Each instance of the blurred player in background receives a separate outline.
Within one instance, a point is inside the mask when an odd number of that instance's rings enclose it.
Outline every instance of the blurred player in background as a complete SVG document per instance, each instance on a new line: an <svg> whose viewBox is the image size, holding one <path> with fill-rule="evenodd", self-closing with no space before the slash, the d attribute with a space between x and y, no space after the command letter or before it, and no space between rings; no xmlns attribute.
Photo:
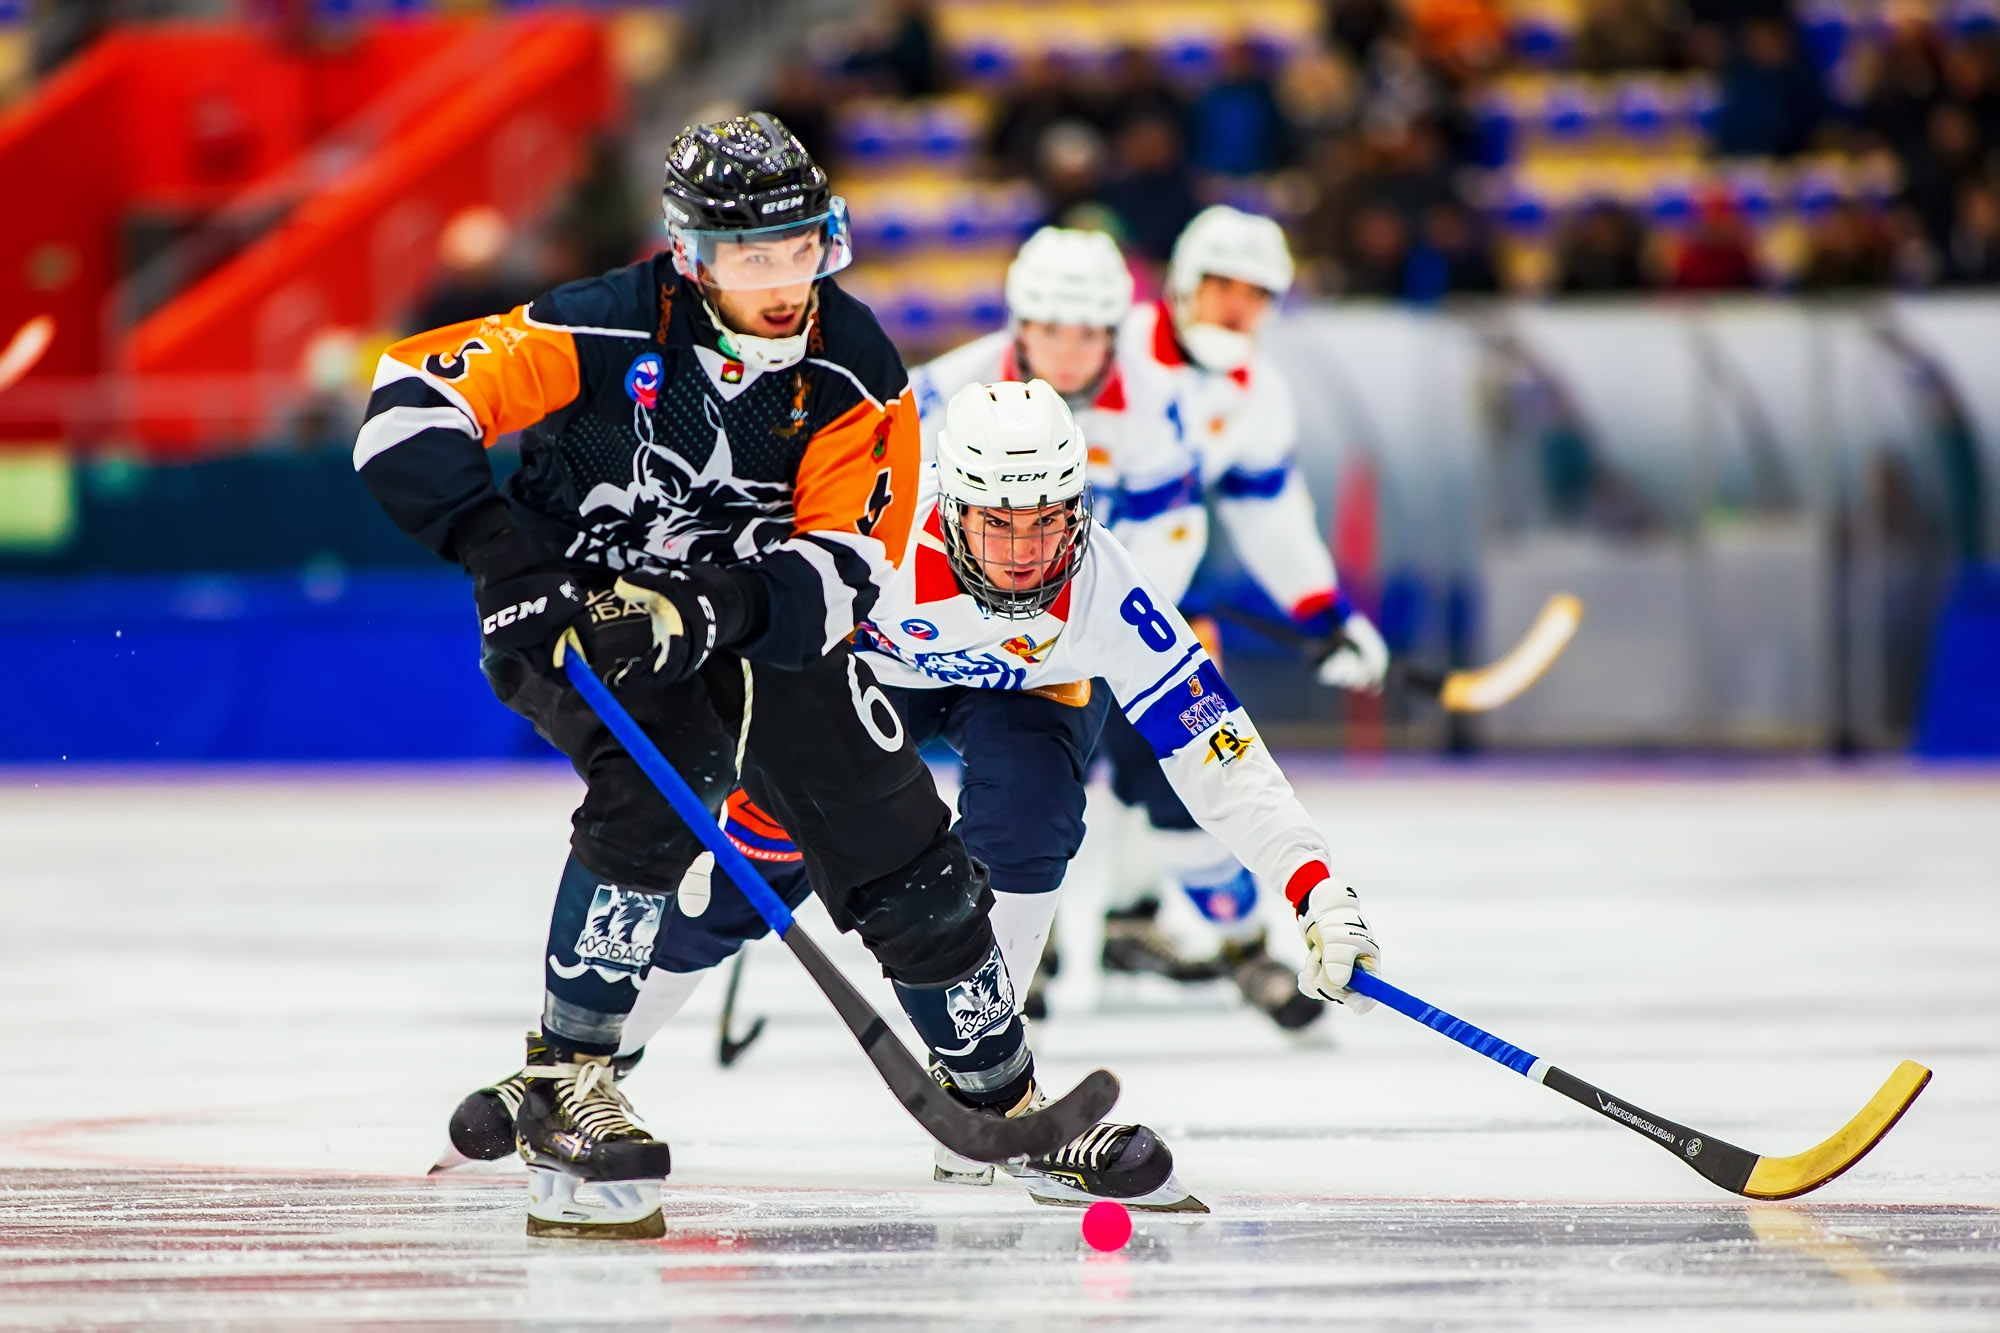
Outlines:
<svg viewBox="0 0 2000 1333"><path fill-rule="evenodd" d="M647 261L555 289L526 306L408 338L383 355L354 459L363 480L400 527L473 575L485 672L496 694L570 759L586 785L548 931L541 1024L508 1091L506 1128L531 1170L530 1234L657 1236L668 1148L636 1122L611 1065L671 900L702 846L562 674L566 653L580 652L712 810L741 782L797 839L811 883L840 929L857 931L893 982L900 1003L968 1102L1012 1106L1030 1099L1034 1065L1005 983L984 870L968 857L927 770L848 639L905 557L917 500L918 422L900 357L867 310L828 279L851 255L845 205L795 138L771 116L756 113L683 130L669 149L663 197L670 247ZM525 430L522 470L497 490L482 448L509 430Z"/></svg>
<svg viewBox="0 0 2000 1333"><path fill-rule="evenodd" d="M1378 690L1388 667L1388 649L1373 624L1344 597L1295 459L1296 417L1289 387L1259 347L1260 331L1293 279L1293 264L1282 231L1274 221L1218 204L1195 217L1173 247L1164 298L1131 310L1117 334L1118 369L1127 385L1167 380L1163 430L1131 427L1109 437L1092 473L1107 524L1173 603L1183 600L1209 544L1206 499L1211 498L1245 570L1302 633L1316 638L1340 635L1339 646L1318 665L1320 683L1348 690ZM1197 823L1138 731L1114 712L1101 739L1118 799L1145 811L1165 889L1114 908L1106 922L1105 964L1113 969L1156 972L1188 982L1231 974L1250 1000L1285 1027L1301 1027L1318 1017L1322 1007L1289 986L1289 970L1269 959L1257 910L1257 879L1223 843Z"/></svg>
<svg viewBox="0 0 2000 1333"><path fill-rule="evenodd" d="M1048 384L967 385L952 396L937 436L937 497L921 501L908 556L857 634L857 655L871 666L903 732L919 745L943 738L965 761L957 828L972 856L991 870L993 928L1007 967L993 993L1011 1006L1038 966L1068 863L1082 843L1087 759L1107 713L1127 718L1166 777L1208 829L1285 894L1312 962L1293 981L1320 1000L1370 1004L1343 990L1358 959L1380 960L1354 892L1332 880L1330 850L1193 632L1115 538L1092 530L1086 444L1067 406ZM1138 1208L1201 1210L1174 1175L1171 1151L1145 1126L1104 1124L1054 1155L1011 1168L1039 1201L1070 1204L1114 1197ZM767 929L740 893L723 879L699 916L675 913L658 939L619 1057L630 1062L714 967ZM809 890L783 829L741 794L731 797L726 830L787 902L801 903ZM454 1120L453 1137L469 1155L504 1156L504 1100L497 1086L467 1097ZM959 1095L1021 1085L1012 1066L938 1069L941 1081ZM938 1149L934 1172L939 1180L987 1184L994 1170Z"/></svg>

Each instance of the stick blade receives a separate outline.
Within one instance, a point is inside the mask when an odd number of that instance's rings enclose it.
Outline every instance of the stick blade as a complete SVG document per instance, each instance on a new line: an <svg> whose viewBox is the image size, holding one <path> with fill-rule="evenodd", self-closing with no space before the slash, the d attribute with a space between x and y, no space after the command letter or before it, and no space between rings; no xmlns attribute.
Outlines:
<svg viewBox="0 0 2000 1333"><path fill-rule="evenodd" d="M1887 1134L1927 1085L1933 1075L1927 1067L1905 1059L1859 1113L1835 1135L1800 1154L1783 1158L1759 1157L1740 1193L1752 1198L1777 1200L1794 1197L1811 1191L1838 1177L1862 1158Z"/></svg>
<svg viewBox="0 0 2000 1333"><path fill-rule="evenodd" d="M1483 713L1516 699L1542 677L1567 646L1581 624L1584 604L1572 594L1560 593L1549 597L1525 636L1507 653L1486 667L1449 673L1439 691L1439 701L1447 711Z"/></svg>
<svg viewBox="0 0 2000 1333"><path fill-rule="evenodd" d="M1097 1068L1061 1098L1033 1112L1010 1119L988 1113L954 1125L954 1140L933 1134L964 1157L998 1163L1020 1158L1048 1155L1073 1140L1107 1116L1118 1099L1120 1088L1117 1078L1107 1070Z"/></svg>

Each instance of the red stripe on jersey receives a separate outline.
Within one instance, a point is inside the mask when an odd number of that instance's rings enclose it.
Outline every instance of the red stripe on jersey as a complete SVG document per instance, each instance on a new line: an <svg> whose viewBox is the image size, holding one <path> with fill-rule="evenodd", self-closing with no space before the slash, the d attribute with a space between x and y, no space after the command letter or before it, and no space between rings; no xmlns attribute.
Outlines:
<svg viewBox="0 0 2000 1333"><path fill-rule="evenodd" d="M1166 366L1188 365L1189 359L1174 334L1171 311L1168 302L1163 299L1155 302L1155 323L1152 352L1157 362Z"/></svg>
<svg viewBox="0 0 2000 1333"><path fill-rule="evenodd" d="M1114 362L1107 379L1092 405L1096 409L1114 412L1124 412L1127 406L1121 372Z"/></svg>
<svg viewBox="0 0 2000 1333"><path fill-rule="evenodd" d="M1303 621L1329 609L1334 604L1335 592L1330 589L1326 591L1311 594L1302 599L1292 608L1291 615L1294 622Z"/></svg>
<svg viewBox="0 0 2000 1333"><path fill-rule="evenodd" d="M1318 884L1331 878L1330 868L1323 862L1311 862L1302 866L1292 874L1286 885L1285 895L1297 911L1311 891Z"/></svg>
<svg viewBox="0 0 2000 1333"><path fill-rule="evenodd" d="M1074 585L1074 581L1064 584L1056 599L1049 609L1049 614L1067 623L1070 608L1071 596Z"/></svg>

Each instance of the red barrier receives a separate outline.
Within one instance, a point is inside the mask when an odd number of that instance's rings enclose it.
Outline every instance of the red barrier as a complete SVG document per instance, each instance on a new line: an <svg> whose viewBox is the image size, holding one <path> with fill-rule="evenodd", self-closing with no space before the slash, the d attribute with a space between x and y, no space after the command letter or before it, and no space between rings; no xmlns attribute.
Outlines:
<svg viewBox="0 0 2000 1333"><path fill-rule="evenodd" d="M34 313L55 314L58 337L32 375L0 402L0 438L136 439L158 452L190 452L216 436L252 437L281 423L307 341L329 326L364 331L393 327L430 281L439 231L458 210L484 202L517 222L537 216L572 173L584 139L615 111L615 93L597 21L572 15L504 22L434 21L381 23L343 51L298 53L242 30L182 29L115 36L0 125L0 178L43 184L35 205L0 213L0 337ZM138 208L198 217L227 198L226 215L268 206L284 220L233 258L156 310L121 340L109 339L122 233Z"/></svg>

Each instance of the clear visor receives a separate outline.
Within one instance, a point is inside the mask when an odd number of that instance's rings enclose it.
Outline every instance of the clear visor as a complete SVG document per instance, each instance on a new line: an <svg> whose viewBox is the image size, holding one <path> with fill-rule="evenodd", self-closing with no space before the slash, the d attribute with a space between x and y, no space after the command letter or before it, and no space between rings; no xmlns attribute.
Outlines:
<svg viewBox="0 0 2000 1333"><path fill-rule="evenodd" d="M683 275L701 284L724 290L760 290L807 283L847 267L852 259L851 235L844 198L832 197L828 213L807 220L751 230L709 231L670 225L670 239L676 266Z"/></svg>

